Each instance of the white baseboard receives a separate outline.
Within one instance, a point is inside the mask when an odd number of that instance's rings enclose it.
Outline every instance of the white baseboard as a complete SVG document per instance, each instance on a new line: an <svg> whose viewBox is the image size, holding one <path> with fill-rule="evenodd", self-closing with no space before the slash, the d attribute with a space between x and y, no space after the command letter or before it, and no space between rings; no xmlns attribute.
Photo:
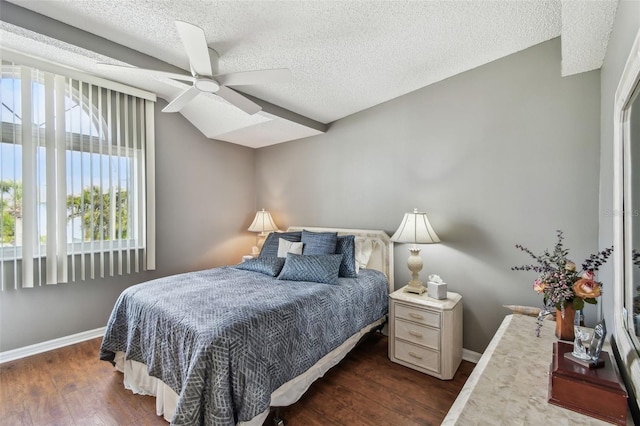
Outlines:
<svg viewBox="0 0 640 426"><path fill-rule="evenodd" d="M463 360L471 362L477 364L483 354L479 353L466 349L463 348L462 353L462 358Z"/></svg>
<svg viewBox="0 0 640 426"><path fill-rule="evenodd" d="M107 327L99 328L55 339L35 344L3 352L0 352L0 364L34 355L55 349L103 336Z"/></svg>
<svg viewBox="0 0 640 426"><path fill-rule="evenodd" d="M0 352L0 364L34 355L55 349L103 336L107 327L102 327L96 329L90 330L72 335L59 338L24 347L2 352ZM481 359L482 354L463 348L462 353L462 359L476 364Z"/></svg>

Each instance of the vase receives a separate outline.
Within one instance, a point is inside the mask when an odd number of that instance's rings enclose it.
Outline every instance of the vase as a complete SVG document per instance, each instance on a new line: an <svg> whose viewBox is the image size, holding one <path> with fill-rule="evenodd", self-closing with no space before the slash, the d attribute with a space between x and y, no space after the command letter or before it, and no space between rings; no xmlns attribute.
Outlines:
<svg viewBox="0 0 640 426"><path fill-rule="evenodd" d="M574 322L576 311L571 302L564 307L564 319L563 317L561 308L556 311L556 337L560 340L573 341L575 337L574 330Z"/></svg>

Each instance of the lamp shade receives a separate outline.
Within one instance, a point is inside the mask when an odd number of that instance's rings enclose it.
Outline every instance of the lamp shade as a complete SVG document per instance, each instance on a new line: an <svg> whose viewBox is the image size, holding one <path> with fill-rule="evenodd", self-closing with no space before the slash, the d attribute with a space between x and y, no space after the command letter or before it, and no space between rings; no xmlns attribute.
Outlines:
<svg viewBox="0 0 640 426"><path fill-rule="evenodd" d="M402 243L427 244L440 242L439 238L433 229L429 221L426 213L414 209L414 212L409 213L405 213L403 220L397 230L391 238L392 241Z"/></svg>
<svg viewBox="0 0 640 426"><path fill-rule="evenodd" d="M275 231L279 230L277 226L274 222L269 212L263 209L257 212L253 222L248 229L248 231L262 233Z"/></svg>

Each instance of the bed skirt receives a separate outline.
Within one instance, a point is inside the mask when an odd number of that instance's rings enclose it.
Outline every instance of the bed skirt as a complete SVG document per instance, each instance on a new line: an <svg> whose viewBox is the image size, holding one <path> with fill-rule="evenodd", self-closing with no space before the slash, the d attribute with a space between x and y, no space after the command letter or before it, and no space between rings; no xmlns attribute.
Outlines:
<svg viewBox="0 0 640 426"><path fill-rule="evenodd" d="M326 355L304 373L283 384L271 394L271 407L282 407L291 405L297 401L317 379L321 377L330 369L341 361L355 346L362 337L374 328L384 323L386 317L383 317L353 335L337 348ZM173 416L178 399L178 395L168 386L159 379L148 375L145 364L130 360L125 360L124 352L116 352L114 361L116 369L124 373L124 384L125 388L137 394L156 396L156 415L163 416L166 421L170 422ZM238 426L261 426L269 414L268 409L246 422L239 422Z"/></svg>

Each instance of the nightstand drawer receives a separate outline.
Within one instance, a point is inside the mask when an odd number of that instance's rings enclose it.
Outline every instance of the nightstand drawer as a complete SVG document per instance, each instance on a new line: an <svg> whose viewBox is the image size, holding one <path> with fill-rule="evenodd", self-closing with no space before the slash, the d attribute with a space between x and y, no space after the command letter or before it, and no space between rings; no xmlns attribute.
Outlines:
<svg viewBox="0 0 640 426"><path fill-rule="evenodd" d="M426 348L401 341L402 340L395 339L395 357L405 362L439 373L440 371L440 353Z"/></svg>
<svg viewBox="0 0 640 426"><path fill-rule="evenodd" d="M395 304L395 317L437 328L440 328L440 313L416 308L399 303Z"/></svg>
<svg viewBox="0 0 640 426"><path fill-rule="evenodd" d="M400 338L409 342L428 347L436 350L440 350L440 330L435 328L431 328L413 323L398 318L395 323L395 337Z"/></svg>

